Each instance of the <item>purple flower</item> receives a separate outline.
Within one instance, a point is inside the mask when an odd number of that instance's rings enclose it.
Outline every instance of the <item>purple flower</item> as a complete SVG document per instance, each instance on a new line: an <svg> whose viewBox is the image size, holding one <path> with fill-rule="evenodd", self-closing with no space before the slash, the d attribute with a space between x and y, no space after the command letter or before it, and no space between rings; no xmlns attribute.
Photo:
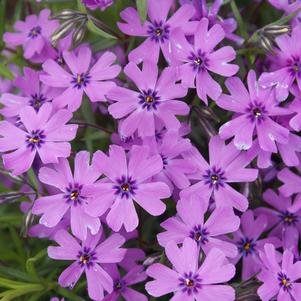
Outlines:
<svg viewBox="0 0 301 301"><path fill-rule="evenodd" d="M228 63L236 58L235 50L231 46L226 46L214 51L214 48L224 39L225 34L221 26L217 24L208 30L209 23L208 19L204 18L198 23L194 36L194 45L191 45L187 40L183 32L178 29L172 33L173 39L172 47L174 56L179 65L177 67L178 72L183 85L194 89L196 81L196 86L198 97L207 104L208 103L207 96L208 96L214 100L218 99L222 92L221 86L211 76L209 71L226 77L234 75L238 70L239 66Z"/></svg>
<svg viewBox="0 0 301 301"><path fill-rule="evenodd" d="M161 200L170 196L170 191L167 185L162 182L152 182L151 178L162 170L163 166L162 160L159 155L149 156L149 147L143 146L133 146L128 155L123 148L115 145L110 145L109 156L106 156L103 152L99 151L95 153L95 158L102 166L103 173L107 178L103 181L90 186L84 189L91 198L88 205L86 212L92 216L101 216L109 209L106 219L109 226L115 231L119 231L123 224L127 232L132 231L138 226L138 216L134 206L134 201L136 202L150 214L156 216L161 215L165 210L166 206Z"/></svg>
<svg viewBox="0 0 301 301"><path fill-rule="evenodd" d="M234 143L237 148L241 150L249 149L253 143L254 131L258 136L259 147L265 151L277 153L277 147L275 142L284 143L288 141L289 130L285 128L272 118L283 115L287 115L291 113L288 109L282 108L275 102L274 95L270 89L263 89L258 86L255 71L249 71L247 79L248 83L248 91L245 87L240 79L236 77L227 80L226 85L231 94L227 95L224 94L218 99L217 104L224 109L237 113L233 119L225 123L219 130L219 134L224 140L234 136Z"/></svg>
<svg viewBox="0 0 301 301"><path fill-rule="evenodd" d="M283 243L284 248L289 250L293 252L297 257L298 251L298 245L299 237L301 237L301 210L299 205L295 206L291 198L285 197L280 194L276 194L272 189L269 189L263 193L263 200L271 207L259 207L254 210L257 216L259 214L263 214L267 217L268 225L268 229L271 229L270 235L275 236L281 239Z"/></svg>
<svg viewBox="0 0 301 301"><path fill-rule="evenodd" d="M159 233L157 237L160 245L165 246L171 241L175 242L178 244L183 242L185 238L189 237L195 240L200 248L207 254L214 248L220 249L226 256L233 257L237 256L237 248L231 243L222 240L218 236L236 231L239 227L240 221L238 217L234 215L232 208L221 208L215 209L208 219L205 221L205 216L206 210L199 201L191 198L186 200L182 199L177 202L177 217L172 217L160 224L167 232Z"/></svg>
<svg viewBox="0 0 301 301"><path fill-rule="evenodd" d="M268 73L264 73L260 76L259 81L260 86L264 88L269 88L273 87L275 90L276 99L279 101L282 101L286 99L293 84L296 80L300 91L301 89L301 44L299 43L301 32L300 26L296 26L292 31L291 35L286 34L276 38L276 42L279 48L275 50L277 57L277 70Z"/></svg>
<svg viewBox="0 0 301 301"><path fill-rule="evenodd" d="M49 42L51 34L55 31L58 26L58 21L49 20L50 10L45 9L40 12L39 16L33 15L27 16L25 21L17 21L14 26L16 33L12 33L6 32L3 37L4 42L10 47L14 47L22 45L24 50L24 57L27 59L31 59L35 54L40 54L45 46Z"/></svg>
<svg viewBox="0 0 301 301"><path fill-rule="evenodd" d="M32 209L32 214L42 215L40 223L49 228L55 227L70 210L70 221L72 233L79 238L83 240L87 238L88 228L94 236L99 231L100 225L100 221L98 217L93 217L87 214L85 210L89 201L84 191L85 186L92 184L100 177L101 173L96 162L95 156L93 157L91 166L89 164L90 156L88 152L82 151L75 155L74 170L74 176L73 176L67 159L60 159L58 164L53 167L55 168L42 167L39 172L39 177L40 181L48 185L53 186L60 190L60 193L53 195L40 198L36 200Z"/></svg>
<svg viewBox="0 0 301 301"><path fill-rule="evenodd" d="M240 151L231 143L225 145L222 139L217 136L215 136L210 139L209 146L209 165L195 147L184 156L188 159L188 156L199 170L191 178L198 180L198 182L187 188L181 191L180 195L182 199L187 199L192 196L202 201L207 209L210 197L214 197L215 202L217 207L233 207L241 211L245 211L248 207L248 201L246 197L231 187L228 183L241 182L247 182L254 181L257 177L258 172L256 169L244 168L254 157L253 151L247 152Z"/></svg>
<svg viewBox="0 0 301 301"><path fill-rule="evenodd" d="M230 18L224 19L218 14L220 10L224 0L214 0L212 4L210 5L207 4L207 1L193 0L180 0L180 4L193 4L196 10L196 12L193 18L199 20L204 17L208 18L210 26L213 26L214 24L218 24L222 27L225 32L225 36L226 38L235 42L238 44L242 44L244 40L239 36L233 33L237 27L237 23L234 18Z"/></svg>
<svg viewBox="0 0 301 301"><path fill-rule="evenodd" d="M173 301L187 300L191 301L198 300L208 300L231 301L235 299L235 292L233 288L227 285L219 284L230 280L235 275L235 265L229 264L223 252L214 248L209 252L201 266L198 266L199 254L197 243L189 238L185 238L183 246L180 250L175 242L170 242L165 249L166 255L172 264L173 270L159 263L154 264L147 269L147 274L156 280L151 281L146 284L146 289L149 294L155 297L159 297L170 293L174 293Z"/></svg>
<svg viewBox="0 0 301 301"><path fill-rule="evenodd" d="M5 169L12 170L13 175L19 175L26 171L30 168L37 153L44 164L53 163L58 163L58 158L65 158L69 156L71 151L70 141L74 139L78 126L71 124L65 125L71 119L72 115L68 110L60 110L52 115L52 105L46 102L37 113L33 107L28 106L21 110L20 115L20 121L24 127L17 127L7 121L0 121L0 151L3 152L13 151L2 155Z"/></svg>
<svg viewBox="0 0 301 301"><path fill-rule="evenodd" d="M121 261L125 255L126 249L119 248L124 244L125 240L120 234L113 234L108 238L100 242L101 231L96 235L88 235L86 240L83 240L81 244L65 230L60 230L55 236L55 241L60 245L56 247L52 246L48 247L48 256L53 259L64 260L73 260L74 262L66 269L62 273L59 278L59 284L63 287L73 287L77 282L83 273L84 271L87 279L88 291L89 297L94 300L102 300L104 297L104 291L111 293L113 290L113 281L110 275L103 269L102 264L112 263L116 263Z"/></svg>
<svg viewBox="0 0 301 301"><path fill-rule="evenodd" d="M0 111L5 117L17 117L22 109L27 106L31 106L38 112L41 106L47 102L51 102L52 100L59 92L57 89L53 89L46 86L40 82L39 77L41 73L33 70L29 68L25 67L24 70L24 77L19 76L15 81L15 86L20 89L22 95L17 95L10 93L5 93L1 95L0 102L5 106Z"/></svg>
<svg viewBox="0 0 301 301"><path fill-rule="evenodd" d="M111 264L106 267L106 269L113 280L114 285L113 292L105 296L104 301L118 301L121 296L127 301L146 301L148 300L146 296L130 287L132 285L143 282L147 278L142 266L138 266L133 268L129 271L123 276L121 276L116 264ZM128 252L126 256L129 256Z"/></svg>
<svg viewBox="0 0 301 301"><path fill-rule="evenodd" d="M41 76L41 81L47 85L52 87L65 88L64 92L53 100L55 106L61 108L68 105L68 110L75 111L80 107L84 91L92 102L101 101L106 101L105 96L116 84L110 79L114 79L120 72L120 66L116 65L112 65L116 59L116 56L111 52L105 52L92 67L90 67L91 59L91 49L85 45L79 48L77 55L73 52L64 51L63 58L70 70L70 73L63 69L58 63L51 59L46 61L43 65L43 69L47 74Z"/></svg>
<svg viewBox="0 0 301 301"><path fill-rule="evenodd" d="M244 280L248 279L261 270L262 265L259 258L259 251L262 250L265 243L272 243L278 248L281 244L280 240L275 237L271 237L260 239L260 237L267 228L267 219L265 215L259 215L255 220L254 215L252 210L247 210L241 217L241 228L232 234L233 236L233 241L236 245L238 249L238 256L232 262L236 264L242 257L242 279Z"/></svg>
<svg viewBox="0 0 301 301"><path fill-rule="evenodd" d="M143 137L155 135L156 124L159 122L163 123L167 129L177 130L182 125L175 115L187 115L189 111L188 105L183 101L176 100L176 98L184 97L187 93L187 89L183 88L180 84L176 84L177 78L172 68L165 68L158 80L158 68L156 64L145 61L141 71L136 64L130 62L124 69L125 73L135 84L140 91L135 91L121 87L117 87L110 91L107 97L117 102L109 106L109 112L115 119L125 118L120 126L120 132L122 136L129 137L137 130L139 135Z"/></svg>
<svg viewBox="0 0 301 301"><path fill-rule="evenodd" d="M158 154L161 156L163 163L163 168L161 172L153 178L162 181L168 185L171 191L173 191L174 187L181 189L188 187L190 184L188 177L188 175L196 171L195 167L190 161L183 157L183 152L190 150L192 146L189 139L184 139L179 136L179 133L175 131L169 131L164 134L162 139L158 141L155 137L149 137L145 138L144 144L149 146L153 154Z"/></svg>
<svg viewBox="0 0 301 301"><path fill-rule="evenodd" d="M88 8L93 9L93 10L98 8L102 10L103 11L107 8L113 4L114 0L82 0L82 4L83 2Z"/></svg>
<svg viewBox="0 0 301 301"><path fill-rule="evenodd" d="M299 300L301 295L301 285L300 281L301 275L301 261L294 262L294 258L293 254L289 250L285 250L282 257L282 262L281 266L278 264L279 260L273 244L266 244L264 247L264 252L260 252L260 257L262 261L263 267L262 272L258 275L258 279L264 283L258 288L257 292L262 301L268 301L277 298L278 301L290 301Z"/></svg>
<svg viewBox="0 0 301 301"><path fill-rule="evenodd" d="M142 24L138 13L134 8L129 7L122 11L120 15L125 22L125 23L118 22L117 24L121 31L130 36L135 36L146 37L146 40L140 45L129 53L129 60L138 64L142 61L149 60L157 63L159 58L160 50L161 49L165 58L168 62L172 59L171 57L170 42L171 38L170 34L174 28L180 27L186 33L192 34L195 27L193 23L189 21L194 13L194 9L192 5L184 5L175 12L172 17L167 20L168 14L174 1L172 0L159 1L155 0L149 0L147 10L150 21L146 21Z"/></svg>
<svg viewBox="0 0 301 301"><path fill-rule="evenodd" d="M301 91L299 90L297 86L293 86L291 90L292 94L296 97L295 98L289 105L289 109L294 113L294 115L290 120L289 125L296 131L301 131Z"/></svg>

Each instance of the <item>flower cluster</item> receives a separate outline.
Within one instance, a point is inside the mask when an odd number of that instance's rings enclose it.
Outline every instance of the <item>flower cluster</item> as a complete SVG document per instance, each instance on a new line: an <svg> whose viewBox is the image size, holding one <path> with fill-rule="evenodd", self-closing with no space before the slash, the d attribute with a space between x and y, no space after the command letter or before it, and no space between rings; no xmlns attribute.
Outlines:
<svg viewBox="0 0 301 301"><path fill-rule="evenodd" d="M21 182L18 193L7 194L7 201L28 199L19 206L26 217L26 233L31 237L46 238L57 244L47 248L48 258L70 262L69 267L55 266L61 288L54 296L73 298L63 288L73 289L76 283L84 296L96 301L111 301L123 298L128 301L146 301L150 296L175 301L206 301L260 300L301 301L301 263L300 252L301 230L301 29L298 2L269 0L272 5L286 13L292 31L282 34L278 32L282 27L274 22L270 26L274 31L273 54L253 56L247 32L240 26L243 38L235 34L236 20L244 22L234 1L230 1L234 16L224 12L223 1L167 0L150 0L127 7L114 1L83 0L78 2L79 12L70 7L55 17L49 9L43 9L36 15L32 14L14 24L14 31L5 33L3 38L7 52L3 51L3 57L22 55L22 68L12 67L15 78L12 82L0 80L1 97L0 148L3 165L1 169L4 184L10 188ZM91 36L99 34L100 42L87 35L87 40L74 48L71 41L77 29L71 26L82 19ZM112 28L96 18L108 14L110 20L115 12L119 19ZM52 39L59 28L61 39L55 46ZM58 19L65 22L61 28Z"/></svg>

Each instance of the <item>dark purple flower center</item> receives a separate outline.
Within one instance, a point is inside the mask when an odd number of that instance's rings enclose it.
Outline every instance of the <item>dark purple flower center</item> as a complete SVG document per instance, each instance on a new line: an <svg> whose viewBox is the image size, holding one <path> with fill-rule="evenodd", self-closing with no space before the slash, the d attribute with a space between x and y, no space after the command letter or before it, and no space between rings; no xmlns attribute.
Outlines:
<svg viewBox="0 0 301 301"><path fill-rule="evenodd" d="M185 273L182 277L179 278L179 285L182 291L183 292L189 294L187 295L192 295L193 293L197 293L200 288L201 290L201 279L198 274L190 272L189 273Z"/></svg>
<svg viewBox="0 0 301 301"><path fill-rule="evenodd" d="M161 156L160 154L162 161L163 165L163 169L164 167L165 169L168 164L168 158L165 156L161 154Z"/></svg>
<svg viewBox="0 0 301 301"><path fill-rule="evenodd" d="M246 257L247 256L255 251L256 244L254 240L248 239L250 238L244 237L246 238L242 238L239 242L237 242L238 249L241 254Z"/></svg>
<svg viewBox="0 0 301 301"><path fill-rule="evenodd" d="M46 137L43 130L34 130L26 136L26 141L27 147L31 148L31 152L32 151L37 148L38 148L42 147L40 146L46 141L44 140Z"/></svg>
<svg viewBox="0 0 301 301"><path fill-rule="evenodd" d="M126 287L126 283L123 279L119 279L115 281L114 284L114 290L120 293L124 291Z"/></svg>
<svg viewBox="0 0 301 301"><path fill-rule="evenodd" d="M147 32L149 35L152 41L165 43L165 40L169 40L170 27L168 24L164 24L163 21L157 22L158 21L154 21L151 25L148 26L148 30Z"/></svg>
<svg viewBox="0 0 301 301"><path fill-rule="evenodd" d="M29 38L33 39L37 37L37 36L41 34L41 28L40 26L36 26L34 27L29 31L28 36Z"/></svg>
<svg viewBox="0 0 301 301"><path fill-rule="evenodd" d="M94 263L97 258L96 254L94 251L87 247L84 247L83 250L79 251L79 252L77 256L78 260L78 264L82 267L84 267L88 268L88 269L92 267Z"/></svg>
<svg viewBox="0 0 301 301"><path fill-rule="evenodd" d="M288 226L292 226L290 225L296 226L296 225L298 222L298 216L288 211L283 211L285 212L281 212L279 216L283 223Z"/></svg>
<svg viewBox="0 0 301 301"><path fill-rule="evenodd" d="M154 91L150 89L146 90L143 90L141 94L140 92L139 99L139 103L142 107L143 109L147 109L148 111L152 110L156 110L160 102L158 100L161 98L157 95L157 91Z"/></svg>
<svg viewBox="0 0 301 301"><path fill-rule="evenodd" d="M190 60L190 65L191 65L194 71L199 72L202 70L206 69L206 68L208 65L208 60L206 57L205 53L200 50L198 50L197 54L193 53L192 52L188 58L189 62Z"/></svg>
<svg viewBox="0 0 301 301"><path fill-rule="evenodd" d="M73 76L71 83L73 84L73 88L82 89L80 88L85 87L89 84L91 77L89 74L90 73L83 73L79 74L75 75L77 76Z"/></svg>
<svg viewBox="0 0 301 301"><path fill-rule="evenodd" d="M264 105L265 104L259 103L261 102L254 101L253 103L249 103L251 104L247 107L246 111L248 114L248 118L253 122L258 122L258 123L262 122L265 118L267 114L267 111Z"/></svg>
<svg viewBox="0 0 301 301"><path fill-rule="evenodd" d="M38 93L31 95L31 99L29 101L29 105L33 107L34 108L36 112L38 112L41 106L46 102L47 102L47 98L42 94L36 94Z"/></svg>
<svg viewBox="0 0 301 301"><path fill-rule="evenodd" d="M70 183L68 187L66 188L66 192L64 196L65 199L67 203L68 203L75 206L80 205L81 205L86 198L81 195L81 192L83 185L77 184L79 183L73 183L75 184Z"/></svg>
<svg viewBox="0 0 301 301"><path fill-rule="evenodd" d="M287 65L289 67L289 71L291 75L291 76L295 77L296 76L301 76L301 64L300 57L292 57L292 59L288 60Z"/></svg>
<svg viewBox="0 0 301 301"><path fill-rule="evenodd" d="M198 244L206 244L208 241L208 237L209 233L207 229L202 227L201 225L196 225L190 232L189 237L190 237L195 240Z"/></svg>
<svg viewBox="0 0 301 301"><path fill-rule="evenodd" d="M211 169L207 170L205 175L203 175L203 177L205 181L205 183L209 185L210 189L214 187L214 189L218 190L220 186L224 187L224 183L226 179L226 178L224 175L224 170L223 172L221 168L213 167Z"/></svg>
<svg viewBox="0 0 301 301"><path fill-rule="evenodd" d="M281 272L278 273L279 286L285 291L289 291L292 287L292 285L289 278L288 279L287 275Z"/></svg>
<svg viewBox="0 0 301 301"><path fill-rule="evenodd" d="M112 187L115 189L115 195L119 195L122 197L120 198L125 198L127 199L134 195L137 188L136 181L134 180L130 177L122 176L121 178L116 180L117 184Z"/></svg>

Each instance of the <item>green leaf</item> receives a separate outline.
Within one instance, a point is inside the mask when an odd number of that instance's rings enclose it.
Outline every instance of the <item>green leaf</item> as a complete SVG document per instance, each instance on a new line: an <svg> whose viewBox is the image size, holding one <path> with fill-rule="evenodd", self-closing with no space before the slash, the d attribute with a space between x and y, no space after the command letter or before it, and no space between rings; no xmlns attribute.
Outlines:
<svg viewBox="0 0 301 301"><path fill-rule="evenodd" d="M14 76L12 72L10 71L9 67L4 64L0 62L0 74L1 76L10 80L14 80Z"/></svg>
<svg viewBox="0 0 301 301"><path fill-rule="evenodd" d="M36 262L42 258L46 256L47 252L47 250L45 249L43 250L41 250L37 255L33 257L28 259L26 262L26 270L34 279L39 280L39 276L36 271L34 264Z"/></svg>
<svg viewBox="0 0 301 301"><path fill-rule="evenodd" d="M136 0L136 2L137 10L138 10L141 21L144 22L146 20L147 14L147 0Z"/></svg>
<svg viewBox="0 0 301 301"><path fill-rule="evenodd" d="M87 11L85 5L80 1L82 0L77 0L77 6L79 11L83 13L87 13Z"/></svg>
<svg viewBox="0 0 301 301"><path fill-rule="evenodd" d="M0 37L1 43L3 43L2 38L5 31L5 18L6 4L6 0L2 0L0 3Z"/></svg>
<svg viewBox="0 0 301 301"><path fill-rule="evenodd" d="M9 301L21 296L38 291L42 291L44 288L42 285L38 284L32 284L22 287L17 288L19 289L11 290L7 291L0 294L1 297L2 295L1 301Z"/></svg>
<svg viewBox="0 0 301 301"><path fill-rule="evenodd" d="M0 266L0 274L4 276L7 276L21 280L28 281L30 281L31 277L26 273L22 271L12 268L5 266L6 267Z"/></svg>
<svg viewBox="0 0 301 301"><path fill-rule="evenodd" d="M235 0L232 0L230 4L231 6L232 11L238 24L239 31L240 33L246 41L248 38L248 33L246 29L245 24L243 20L239 10L236 4Z"/></svg>
<svg viewBox="0 0 301 301"><path fill-rule="evenodd" d="M299 9L286 16L285 16L274 22L269 25L284 25L288 23L288 22L299 14L301 10L301 8L299 8Z"/></svg>
<svg viewBox="0 0 301 301"><path fill-rule="evenodd" d="M39 185L38 179L37 178L32 168L27 172L28 175L30 184L35 188L35 191L38 191Z"/></svg>
<svg viewBox="0 0 301 301"><path fill-rule="evenodd" d="M90 20L88 20L87 25L88 30L95 34L105 38L108 39L116 39L116 37L104 31L98 27Z"/></svg>

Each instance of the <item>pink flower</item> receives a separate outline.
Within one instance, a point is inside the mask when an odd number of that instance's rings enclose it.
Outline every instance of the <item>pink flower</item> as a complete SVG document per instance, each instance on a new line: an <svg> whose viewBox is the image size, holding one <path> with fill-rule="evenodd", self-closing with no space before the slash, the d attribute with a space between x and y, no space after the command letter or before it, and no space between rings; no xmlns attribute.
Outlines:
<svg viewBox="0 0 301 301"><path fill-rule="evenodd" d="M53 102L55 107L61 108L67 105L69 110L75 111L80 107L84 91L92 102L102 101L106 101L105 97L110 90L117 85L112 80L120 73L120 66L116 65L112 65L116 59L116 56L111 52L105 52L92 67L90 66L92 54L90 48L86 46L83 46L79 48L77 56L74 51L72 52L63 51L63 56L64 60L71 71L69 72L63 69L56 61L49 59L43 64L43 68L46 73L45 75L41 75L41 81L47 85L52 87L65 88L64 92L59 96L55 98Z"/></svg>
<svg viewBox="0 0 301 301"><path fill-rule="evenodd" d="M71 118L72 114L66 110L60 110L53 114L52 105L46 102L37 113L32 107L28 106L21 110L20 115L20 120L23 126L19 128L7 121L0 121L0 150L2 152L11 152L2 155L5 168L11 170L14 175L19 175L26 171L30 168L37 153L44 164L53 163L58 163L58 158L64 158L69 157L71 151L71 147L69 142L75 138L78 125L66 124Z"/></svg>

